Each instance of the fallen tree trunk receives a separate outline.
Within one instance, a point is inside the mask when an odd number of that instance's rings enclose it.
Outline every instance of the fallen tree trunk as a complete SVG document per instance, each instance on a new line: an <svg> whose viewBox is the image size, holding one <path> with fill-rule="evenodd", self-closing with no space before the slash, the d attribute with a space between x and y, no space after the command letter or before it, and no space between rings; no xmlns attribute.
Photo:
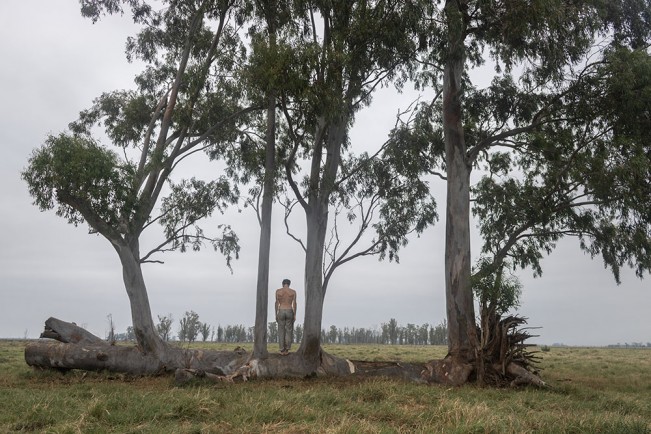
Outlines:
<svg viewBox="0 0 651 434"><path fill-rule="evenodd" d="M78 369L96 371L104 370L139 375L157 374L182 368L194 369L219 375L229 375L246 363L249 356L245 350L227 351L210 351L198 349L185 349L166 345L163 354L143 353L140 348L117 345L112 345L72 323L68 323L54 318L49 318L46 322L46 328L41 337L60 341L43 340L28 344L25 349L25 359L27 364L34 367L62 369Z"/></svg>
<svg viewBox="0 0 651 434"><path fill-rule="evenodd" d="M78 369L92 371L98 371L105 370L113 372L121 372L136 375L157 374L166 370L159 358L141 353L136 347L116 346L105 344L76 344L47 341L39 341L27 345L25 349L25 360L28 365L40 368L54 368L63 370Z"/></svg>
<svg viewBox="0 0 651 434"><path fill-rule="evenodd" d="M139 347L112 345L77 326L54 318L48 318L42 338L50 338L27 344L24 357L29 366L65 370L76 369L125 373L133 375L153 375L174 372L177 383L182 384L197 378L215 382L230 382L261 378L303 378L317 376L389 377L416 383L432 383L450 386L459 386L471 381L476 370L475 365L466 361L455 359L449 356L441 360L434 360L422 365L414 363L353 361L340 358L320 350L317 370L306 362L300 351L285 356L274 354L262 359L254 358L244 350L224 351L179 348L167 345L164 354L144 354ZM546 384L536 375L515 362L504 364L494 363L490 365L494 372L499 371L503 379L509 378L511 386L530 384L542 387Z"/></svg>
<svg viewBox="0 0 651 434"><path fill-rule="evenodd" d="M409 382L422 383L426 383L423 373L425 366L421 364L417 364L401 362L379 362L357 361L351 361L354 367L354 376L359 377L378 377L397 378Z"/></svg>

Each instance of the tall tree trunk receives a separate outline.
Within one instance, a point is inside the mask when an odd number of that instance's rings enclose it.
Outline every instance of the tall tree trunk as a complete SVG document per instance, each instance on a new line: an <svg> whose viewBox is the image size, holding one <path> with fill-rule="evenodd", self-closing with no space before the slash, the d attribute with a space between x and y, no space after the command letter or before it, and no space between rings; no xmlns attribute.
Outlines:
<svg viewBox="0 0 651 434"><path fill-rule="evenodd" d="M328 216L327 209L319 203L312 206L311 211L306 214L307 226L307 232L305 262L305 299L303 339L298 351L302 356L307 370L312 373L318 367L320 354L320 339L324 298L323 277L323 255Z"/></svg>
<svg viewBox="0 0 651 434"><path fill-rule="evenodd" d="M152 316L146 288L137 252L137 248L133 249L125 245L114 245L120 259L123 270L123 279L126 291L130 301L131 313L134 331L137 343L141 351L145 354L152 354L161 357L162 361L168 347L158 335Z"/></svg>
<svg viewBox="0 0 651 434"><path fill-rule="evenodd" d="M464 33L462 13L459 9L459 2L448 1L445 8L449 29L449 51L444 70L443 83L443 120L447 174L446 240L445 257L446 283L446 302L448 326L448 341L449 355L462 361L474 361L477 338L472 290L470 281L471 271L470 242L470 181L471 163L467 158L462 121L461 82L464 65Z"/></svg>
<svg viewBox="0 0 651 434"><path fill-rule="evenodd" d="M274 91L270 91L268 97L266 142L265 167L261 212L261 227L259 249L255 326L254 331L254 341L253 358L266 358L268 354L267 345L267 319L269 291L269 268L271 237L271 224L275 169L275 107L276 99ZM272 36L271 43L275 42Z"/></svg>
<svg viewBox="0 0 651 434"><path fill-rule="evenodd" d="M345 113L336 121L330 121L325 139L326 157L322 172L320 170L322 154L317 144L313 157L310 183L311 187L309 208L306 212L307 228L307 235L305 265L305 286L306 300L303 339L299 351L302 355L307 370L311 372L319 366L321 354L320 340L325 289L323 279L323 259L328 222L328 209L329 199L335 187L335 182L340 160L341 147L344 142L347 129L348 118ZM321 182L313 182L318 178Z"/></svg>

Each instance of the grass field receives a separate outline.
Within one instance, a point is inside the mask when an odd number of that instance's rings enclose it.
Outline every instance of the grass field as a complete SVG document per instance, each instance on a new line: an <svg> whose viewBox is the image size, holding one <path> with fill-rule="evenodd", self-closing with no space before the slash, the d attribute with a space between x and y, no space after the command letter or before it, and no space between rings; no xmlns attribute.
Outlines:
<svg viewBox="0 0 651 434"><path fill-rule="evenodd" d="M0 432L105 433L432 433L651 433L651 349L557 348L542 353L542 377L552 386L544 390L534 388L510 389L481 388L471 385L458 388L409 384L393 380L312 379L308 380L260 380L243 383L211 385L204 384L176 387L171 377L135 378L103 373L33 371L23 361L23 341L0 341ZM433 347L365 345L353 346L335 345L325 347L330 353L353 359L423 362L444 356L445 347ZM235 347L219 345L223 350Z"/></svg>

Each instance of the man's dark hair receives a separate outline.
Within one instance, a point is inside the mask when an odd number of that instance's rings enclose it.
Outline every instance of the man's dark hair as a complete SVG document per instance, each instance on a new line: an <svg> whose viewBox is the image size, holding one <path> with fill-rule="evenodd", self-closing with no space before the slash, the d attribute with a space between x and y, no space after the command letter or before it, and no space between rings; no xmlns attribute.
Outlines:
<svg viewBox="0 0 651 434"><path fill-rule="evenodd" d="M282 282L282 285L286 285L284 284L290 285L291 283L292 282L288 279L284 279Z"/></svg>

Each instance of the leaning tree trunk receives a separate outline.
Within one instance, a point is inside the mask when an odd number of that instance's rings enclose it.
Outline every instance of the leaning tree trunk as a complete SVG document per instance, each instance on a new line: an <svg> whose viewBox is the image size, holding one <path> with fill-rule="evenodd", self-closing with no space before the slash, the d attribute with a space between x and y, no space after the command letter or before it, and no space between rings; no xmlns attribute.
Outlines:
<svg viewBox="0 0 651 434"><path fill-rule="evenodd" d="M164 359L165 354L168 347L158 334L153 320L144 278L136 249L129 248L128 246L121 245L115 247L121 261L123 272L123 279L126 291L129 299L131 310L132 323L137 343L143 353L160 357Z"/></svg>

